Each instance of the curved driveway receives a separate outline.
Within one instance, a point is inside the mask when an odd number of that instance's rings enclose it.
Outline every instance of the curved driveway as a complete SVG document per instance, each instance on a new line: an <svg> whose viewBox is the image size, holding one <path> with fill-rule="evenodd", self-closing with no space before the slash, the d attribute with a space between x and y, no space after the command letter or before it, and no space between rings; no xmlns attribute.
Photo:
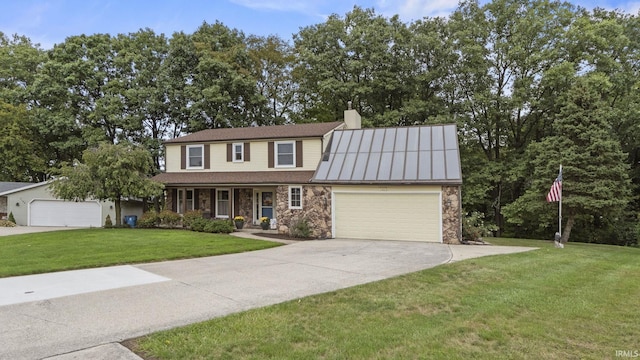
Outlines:
<svg viewBox="0 0 640 360"><path fill-rule="evenodd" d="M101 359L116 358L137 359L117 343L123 340L240 311L383 279L436 266L453 260L492 254L530 250L530 248L478 247L486 250L466 256L458 250L475 247L409 242L346 240L334 239L321 241L306 241L259 251L203 258L136 265L135 269L164 277L169 280L142 285L130 286L42 300L0 306L0 345L0 359L37 359L60 355L55 359L96 358Z"/></svg>

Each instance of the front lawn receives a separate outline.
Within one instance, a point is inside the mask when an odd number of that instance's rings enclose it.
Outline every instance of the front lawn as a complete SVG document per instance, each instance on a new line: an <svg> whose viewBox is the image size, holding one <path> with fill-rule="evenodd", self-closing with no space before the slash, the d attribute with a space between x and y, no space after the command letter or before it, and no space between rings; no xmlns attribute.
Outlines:
<svg viewBox="0 0 640 360"><path fill-rule="evenodd" d="M486 257L442 265L435 268L395 278L236 314L206 322L154 334L134 342L132 346L147 358L162 359L410 359L423 358L446 359L592 359L615 358L619 351L640 351L638 309L640 294L640 249L588 244L569 243L565 249L555 249L550 242L488 239L499 245L521 245L529 243L539 246L539 250L516 254Z"/></svg>
<svg viewBox="0 0 640 360"><path fill-rule="evenodd" d="M208 256L242 252L263 249L282 245L275 242L247 239L226 235L203 233L181 230L153 229L80 229L6 236L0 238L0 277L40 273L65 270L178 259Z"/></svg>

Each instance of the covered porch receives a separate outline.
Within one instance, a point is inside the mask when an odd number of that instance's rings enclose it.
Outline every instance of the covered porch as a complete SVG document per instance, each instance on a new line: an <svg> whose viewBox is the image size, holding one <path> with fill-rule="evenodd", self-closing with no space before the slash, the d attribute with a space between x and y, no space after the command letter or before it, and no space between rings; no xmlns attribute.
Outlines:
<svg viewBox="0 0 640 360"><path fill-rule="evenodd" d="M167 209L183 214L188 211L200 210L205 218L220 219L232 219L237 216L243 216L246 224L259 225L260 217L276 218L276 186L236 187L223 186L191 187L167 187L166 192Z"/></svg>

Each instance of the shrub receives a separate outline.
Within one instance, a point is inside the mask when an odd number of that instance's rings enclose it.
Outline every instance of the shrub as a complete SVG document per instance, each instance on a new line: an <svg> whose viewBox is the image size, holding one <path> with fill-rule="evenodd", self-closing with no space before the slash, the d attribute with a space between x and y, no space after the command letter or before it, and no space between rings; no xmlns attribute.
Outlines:
<svg viewBox="0 0 640 360"><path fill-rule="evenodd" d="M201 217L193 220L190 227L192 231L202 232L206 231L205 230L206 225L211 221Z"/></svg>
<svg viewBox="0 0 640 360"><path fill-rule="evenodd" d="M296 220L290 228L290 236L297 238L310 238L312 235L312 230L306 218L301 218Z"/></svg>
<svg viewBox="0 0 640 360"><path fill-rule="evenodd" d="M199 210L190 210L185 213L182 218L182 223L184 228L191 228L194 220L203 218L202 212Z"/></svg>
<svg viewBox="0 0 640 360"><path fill-rule="evenodd" d="M14 216L12 212L10 212L8 216L7 220L15 224L16 222Z"/></svg>
<svg viewBox="0 0 640 360"><path fill-rule="evenodd" d="M234 231L233 225L231 221L225 220L210 220L205 226L204 231L210 233L223 233L228 234Z"/></svg>
<svg viewBox="0 0 640 360"><path fill-rule="evenodd" d="M14 227L17 225L13 222L8 220L0 220L0 227Z"/></svg>
<svg viewBox="0 0 640 360"><path fill-rule="evenodd" d="M107 228L111 228L113 225L110 215L108 214L106 217L104 227Z"/></svg>
<svg viewBox="0 0 640 360"><path fill-rule="evenodd" d="M159 217L161 224L170 228L174 228L178 225L180 224L181 218L180 214L177 213L170 210L164 210L159 213Z"/></svg>
<svg viewBox="0 0 640 360"><path fill-rule="evenodd" d="M486 225L483 220L484 214L476 211L468 214L462 218L462 223L463 241L475 241L482 240L482 237L491 236L493 231L496 231L498 228L494 225Z"/></svg>
<svg viewBox="0 0 640 360"><path fill-rule="evenodd" d="M159 214L154 210L153 210L145 212L137 221L137 226L140 228L151 228L156 227L160 223L160 219Z"/></svg>

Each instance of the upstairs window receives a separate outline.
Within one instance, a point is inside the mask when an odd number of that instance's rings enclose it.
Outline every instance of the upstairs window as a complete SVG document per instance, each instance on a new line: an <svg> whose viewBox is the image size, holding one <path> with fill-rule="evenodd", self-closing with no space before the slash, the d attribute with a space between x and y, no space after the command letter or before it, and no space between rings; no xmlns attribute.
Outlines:
<svg viewBox="0 0 640 360"><path fill-rule="evenodd" d="M276 142L275 145L276 157L276 167L295 167L295 141L288 141L286 142Z"/></svg>
<svg viewBox="0 0 640 360"><path fill-rule="evenodd" d="M232 147L233 151L233 162L244 162L244 143L233 143Z"/></svg>
<svg viewBox="0 0 640 360"><path fill-rule="evenodd" d="M187 169L204 169L204 145L188 145L187 148Z"/></svg>

